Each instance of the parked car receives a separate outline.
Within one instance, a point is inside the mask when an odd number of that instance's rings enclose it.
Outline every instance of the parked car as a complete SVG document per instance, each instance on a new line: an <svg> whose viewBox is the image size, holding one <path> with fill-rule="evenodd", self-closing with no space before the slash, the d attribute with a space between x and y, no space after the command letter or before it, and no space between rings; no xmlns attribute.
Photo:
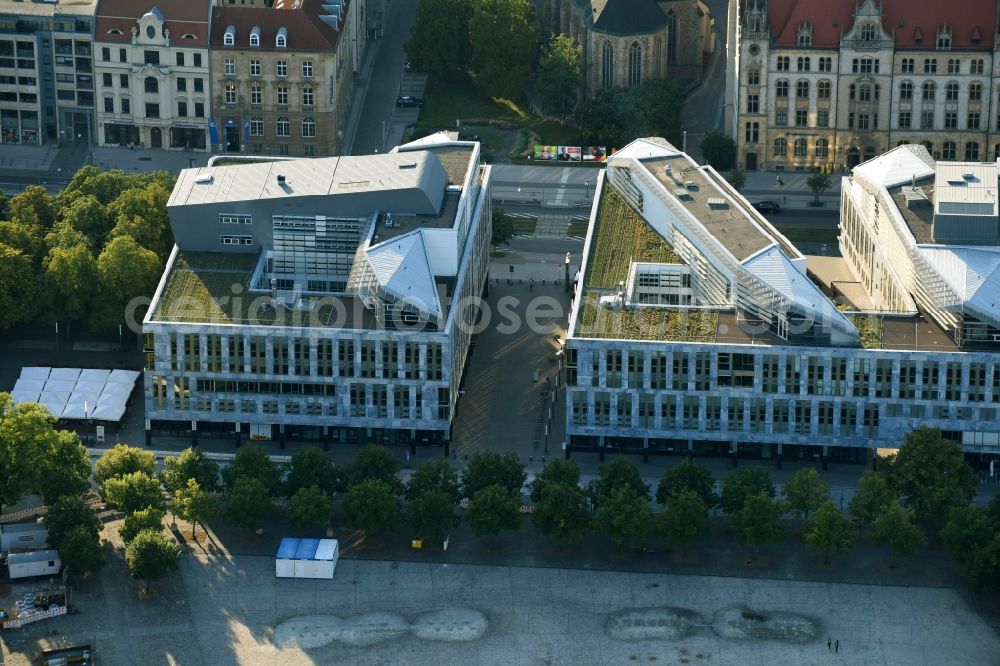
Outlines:
<svg viewBox="0 0 1000 666"><path fill-rule="evenodd" d="M777 214L781 212L781 206L775 201L764 200L754 203L753 205L755 209L762 213Z"/></svg>
<svg viewBox="0 0 1000 666"><path fill-rule="evenodd" d="M414 96L399 96L396 101L396 107L413 107L418 108L422 107L424 103L422 99Z"/></svg>

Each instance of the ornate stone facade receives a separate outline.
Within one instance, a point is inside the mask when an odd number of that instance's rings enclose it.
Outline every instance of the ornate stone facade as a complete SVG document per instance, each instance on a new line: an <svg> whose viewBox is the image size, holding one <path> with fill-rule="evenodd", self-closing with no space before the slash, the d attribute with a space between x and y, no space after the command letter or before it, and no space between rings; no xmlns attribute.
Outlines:
<svg viewBox="0 0 1000 666"><path fill-rule="evenodd" d="M904 143L923 144L935 159L985 161L1000 155L1000 120L996 95L1000 77L994 35L997 12L995 0L974 0L953 11L937 0L887 0L882 3L864 0L849 8L820 1L752 0L742 5L736 69L739 78L736 134L739 164L746 169L846 169Z"/></svg>
<svg viewBox="0 0 1000 666"><path fill-rule="evenodd" d="M534 0L543 31L569 35L583 46L586 71L585 95L605 87L628 87L652 79L669 77L692 80L700 78L704 60L714 49L713 20L707 6L698 0Z"/></svg>

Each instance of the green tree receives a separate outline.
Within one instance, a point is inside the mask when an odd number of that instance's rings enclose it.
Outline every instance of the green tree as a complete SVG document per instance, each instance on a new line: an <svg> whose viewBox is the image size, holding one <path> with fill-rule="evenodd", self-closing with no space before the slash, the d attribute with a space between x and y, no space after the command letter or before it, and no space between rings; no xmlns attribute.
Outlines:
<svg viewBox="0 0 1000 666"><path fill-rule="evenodd" d="M281 481L281 470L277 464L270 459L262 447L255 445L246 445L238 449L234 457L221 473L227 489L233 489L242 477L257 479L271 496L276 495L280 489Z"/></svg>
<svg viewBox="0 0 1000 666"><path fill-rule="evenodd" d="M888 546L893 552L893 558L889 568L896 568L898 558L908 556L926 545L927 541L925 536L918 526L914 523L915 513L912 508L903 506L898 500L883 507L881 513L875 520L873 526L873 540L877 543Z"/></svg>
<svg viewBox="0 0 1000 666"><path fill-rule="evenodd" d="M853 516L864 526L871 525L882 510L884 506L897 500L899 495L890 488L886 475L870 470L866 470L859 479L857 489L848 506L849 513Z"/></svg>
<svg viewBox="0 0 1000 666"><path fill-rule="evenodd" d="M350 522L353 526L369 535L382 535L392 532L398 527L401 516L394 486L384 480L376 478L369 478L353 485L347 491L344 506Z"/></svg>
<svg viewBox="0 0 1000 666"><path fill-rule="evenodd" d="M744 545L752 546L756 549L765 544L778 542L785 538L788 530L781 519L787 509L784 503L776 500L767 494L759 493L748 496L739 510L730 515L730 524L738 542Z"/></svg>
<svg viewBox="0 0 1000 666"><path fill-rule="evenodd" d="M560 544L567 545L577 542L585 535L590 525L591 519L587 496L578 485L554 481L544 484L539 500L535 502L532 517L534 525L545 534L555 537Z"/></svg>
<svg viewBox="0 0 1000 666"><path fill-rule="evenodd" d="M299 450L291 457L285 481L285 494L290 497L303 488L316 486L330 497L339 488L338 471L329 456L317 447L308 446Z"/></svg>
<svg viewBox="0 0 1000 666"><path fill-rule="evenodd" d="M300 488L291 496L288 513L289 521L293 526L304 527L326 528L330 524L331 508L331 501L329 495L322 489L315 485Z"/></svg>
<svg viewBox="0 0 1000 666"><path fill-rule="evenodd" d="M69 205L62 208L61 213L61 221L84 235L88 240L91 247L102 247L112 227L112 220L102 204L93 195L84 195L77 198Z"/></svg>
<svg viewBox="0 0 1000 666"><path fill-rule="evenodd" d="M173 492L187 487L189 479L194 479L203 491L212 492L218 487L219 471L219 464L208 458L202 450L189 447L176 456L169 456L164 459L164 468L160 475L165 486Z"/></svg>
<svg viewBox="0 0 1000 666"><path fill-rule="evenodd" d="M99 537L83 525L77 525L66 534L57 550L62 564L70 574L82 576L99 571L107 563L106 552L102 545Z"/></svg>
<svg viewBox="0 0 1000 666"><path fill-rule="evenodd" d="M650 489L648 484L644 482L637 468L627 458L619 457L607 464L599 466L598 478L591 481L588 486L588 492L593 506L597 507L617 489L627 488L636 495L648 502L650 498Z"/></svg>
<svg viewBox="0 0 1000 666"><path fill-rule="evenodd" d="M144 509L140 509L129 514L125 518L119 530L119 534L126 545L130 543L140 532L147 530L162 531L162 524L165 513L163 510L152 506L149 506Z"/></svg>
<svg viewBox="0 0 1000 666"><path fill-rule="evenodd" d="M736 514L742 509L747 498L753 495L762 494L769 498L775 498L775 490L774 485L767 471L760 469L741 469L722 477L722 488L719 505L728 514Z"/></svg>
<svg viewBox="0 0 1000 666"><path fill-rule="evenodd" d="M98 289L89 323L95 328L109 330L123 323L129 302L136 297L152 297L163 269L163 261L152 251L142 247L130 236L122 236L112 240L105 246L97 260L98 276Z"/></svg>
<svg viewBox="0 0 1000 666"><path fill-rule="evenodd" d="M379 480L390 486L395 494L402 490L398 474L402 464L398 458L383 447L373 444L366 444L352 462L347 471L347 487L369 480Z"/></svg>
<svg viewBox="0 0 1000 666"><path fill-rule="evenodd" d="M81 443L77 434L72 431L54 431L54 436L49 438L40 462L35 487L36 492L42 497L46 504L51 504L65 495L79 495L89 490L92 467L87 450Z"/></svg>
<svg viewBox="0 0 1000 666"><path fill-rule="evenodd" d="M922 427L907 434L902 446L890 463L889 478L891 484L901 495L906 506L913 508L917 519L924 525L933 528L939 527L947 517L952 507L969 502L974 496L977 483L976 474L964 459L964 453L959 445L941 436L941 431L935 428Z"/></svg>
<svg viewBox="0 0 1000 666"><path fill-rule="evenodd" d="M637 128L643 123L638 110L628 102L624 90L613 88L602 88L578 106L576 113L577 124L586 142L591 145L602 145L610 147L621 147L639 135Z"/></svg>
<svg viewBox="0 0 1000 666"><path fill-rule="evenodd" d="M95 463L95 478L98 484L103 486L104 482L110 478L119 477L134 472L141 472L147 475L151 476L155 473L156 463L155 455L151 452L125 444L116 444L115 446L105 451Z"/></svg>
<svg viewBox="0 0 1000 666"><path fill-rule="evenodd" d="M184 487L176 489L172 506L174 514L191 524L192 531L191 536L196 541L196 527L200 524L205 530L205 520L219 514L219 503L218 496L214 493L203 489L196 478L188 478Z"/></svg>
<svg viewBox="0 0 1000 666"><path fill-rule="evenodd" d="M564 484L571 487L580 487L580 470L575 460L556 457L543 468L542 472L535 477L531 485L531 498L534 503L539 502L546 487L552 484Z"/></svg>
<svg viewBox="0 0 1000 666"><path fill-rule="evenodd" d="M470 500L466 513L466 519L474 533L477 537L493 536L499 539L500 532L516 530L520 527L521 517L520 508L521 504L518 496L503 486L495 484L477 490Z"/></svg>
<svg viewBox="0 0 1000 666"><path fill-rule="evenodd" d="M940 533L941 538L946 550L951 558L960 564L967 567L984 547L992 541L1000 526L989 514L987 510L978 506L966 504L957 506L952 509L946 522Z"/></svg>
<svg viewBox="0 0 1000 666"><path fill-rule="evenodd" d="M113 218L115 223L109 234L109 240L125 236L132 238L142 247L152 251L163 261L169 256L174 240L166 209L166 204L171 192L172 187L159 182L150 182L141 186L127 189L108 206L108 212Z"/></svg>
<svg viewBox="0 0 1000 666"><path fill-rule="evenodd" d="M98 274L96 261L87 246L82 243L69 247L52 247L44 261L46 287L51 293L58 306L57 315L53 318L69 321L81 321L87 316L96 292Z"/></svg>
<svg viewBox="0 0 1000 666"><path fill-rule="evenodd" d="M462 473L462 490L465 497L472 498L478 491L497 484L509 493L515 494L519 493L527 478L525 467L514 453L501 454L496 452L489 451L475 453Z"/></svg>
<svg viewBox="0 0 1000 666"><path fill-rule="evenodd" d="M539 101L544 112L559 119L562 124L576 107L578 91L583 84L583 48L570 36L563 34L553 34L549 42L542 47L536 78Z"/></svg>
<svg viewBox="0 0 1000 666"><path fill-rule="evenodd" d="M612 489L609 494L603 497L594 514L593 523L594 532L608 538L621 549L628 543L636 545L645 543L652 531L654 524L654 517L648 498L637 492L633 486L623 485Z"/></svg>
<svg viewBox="0 0 1000 666"><path fill-rule="evenodd" d="M57 200L41 185L30 185L22 192L14 196L9 203L9 219L16 221L37 226L46 229L51 228L56 220L59 208Z"/></svg>
<svg viewBox="0 0 1000 666"><path fill-rule="evenodd" d="M666 505L671 497L685 491L692 491L698 495L707 508L712 508L719 501L715 491L715 479L710 471L687 456L678 467L667 469L663 474L657 487L656 496L657 502Z"/></svg>
<svg viewBox="0 0 1000 666"><path fill-rule="evenodd" d="M489 97L515 99L520 96L529 77L538 35L534 9L528 0L476 0L469 23L469 33L473 79L476 88Z"/></svg>
<svg viewBox="0 0 1000 666"><path fill-rule="evenodd" d="M842 553L852 546L857 535L857 531L853 523L841 513L832 501L827 500L816 509L814 515L806 522L805 539L808 547L818 552L824 552L824 563L829 565L831 552Z"/></svg>
<svg viewBox="0 0 1000 666"><path fill-rule="evenodd" d="M645 81L640 85L624 89L625 103L634 106L639 116L639 125L640 133L634 136L659 136L665 138L676 146L682 146L682 122L686 93L684 84L675 79L656 78Z"/></svg>
<svg viewBox="0 0 1000 666"><path fill-rule="evenodd" d="M30 257L21 250L0 242L0 332L22 323L30 321L38 311L38 278Z"/></svg>
<svg viewBox="0 0 1000 666"><path fill-rule="evenodd" d="M458 503L462 496L458 470L443 459L424 462L418 465L408 479L405 492L406 498L411 501L428 492L434 491L443 493L453 505Z"/></svg>
<svg viewBox="0 0 1000 666"><path fill-rule="evenodd" d="M968 573L972 579L975 587L979 589L988 588L993 590L1000 589L1000 534L994 532L991 539L982 547L976 550L965 566Z"/></svg>
<svg viewBox="0 0 1000 666"><path fill-rule="evenodd" d="M713 167L717 172L729 171L735 165L736 153L736 144L731 138L717 131L713 130L706 133L700 143L700 148L705 161Z"/></svg>
<svg viewBox="0 0 1000 666"><path fill-rule="evenodd" d="M709 535L712 527L708 506L700 494L693 489L687 488L682 488L668 496L664 510L658 517L661 532L669 543L685 548L695 543Z"/></svg>
<svg viewBox="0 0 1000 666"><path fill-rule="evenodd" d="M113 505L127 513L131 513L148 506L161 507L163 503L162 489L159 480L143 472L132 472L132 473L106 480L103 487L104 496L108 503Z"/></svg>
<svg viewBox="0 0 1000 666"><path fill-rule="evenodd" d="M0 393L0 507L15 503L25 493L38 486L39 474L44 464L44 454L51 449L57 437L53 430L54 420L46 408L34 403L14 404L9 393Z"/></svg>
<svg viewBox="0 0 1000 666"><path fill-rule="evenodd" d="M151 582L165 577L179 567L181 554L179 547L174 541L169 539L160 531L146 530L136 535L126 548L125 559L130 573L133 577L144 581L146 592L150 589Z"/></svg>
<svg viewBox="0 0 1000 666"><path fill-rule="evenodd" d="M404 47L414 69L447 79L457 79L466 75L470 54L469 23L472 13L472 0L420 0L410 38Z"/></svg>
<svg viewBox="0 0 1000 666"><path fill-rule="evenodd" d="M821 480L818 473L814 468L807 467L799 469L784 486L783 493L791 509L793 509L798 517L807 519L810 513L815 510L828 499L829 485Z"/></svg>
<svg viewBox="0 0 1000 666"><path fill-rule="evenodd" d="M62 497L49 507L43 519L48 533L47 539L50 546L58 549L65 537L76 527L84 527L96 537L100 533L102 524L95 512L80 496L71 495Z"/></svg>
<svg viewBox="0 0 1000 666"><path fill-rule="evenodd" d="M815 172L807 178L806 183L809 188L814 194L814 204L818 206L820 195L831 187L830 175L822 172Z"/></svg>
<svg viewBox="0 0 1000 666"><path fill-rule="evenodd" d="M746 176L744 171L738 168L738 166L734 166L731 171L727 179L732 187L738 191L744 187L746 182Z"/></svg>
<svg viewBox="0 0 1000 666"><path fill-rule="evenodd" d="M495 206L492 210L492 231L491 242L494 246L503 244L508 242L514 235L515 230L512 218L505 213L501 207Z"/></svg>
<svg viewBox="0 0 1000 666"><path fill-rule="evenodd" d="M254 531L262 529L264 522L273 509L270 493L267 487L259 478L252 476L239 476L226 496L226 507L224 513L225 520L233 525Z"/></svg>
<svg viewBox="0 0 1000 666"><path fill-rule="evenodd" d="M434 488L428 488L420 493L409 502L406 515L408 524L416 535L428 540L438 542L443 540L450 530L458 526L460 519L455 510L455 503L452 496L440 489Z"/></svg>

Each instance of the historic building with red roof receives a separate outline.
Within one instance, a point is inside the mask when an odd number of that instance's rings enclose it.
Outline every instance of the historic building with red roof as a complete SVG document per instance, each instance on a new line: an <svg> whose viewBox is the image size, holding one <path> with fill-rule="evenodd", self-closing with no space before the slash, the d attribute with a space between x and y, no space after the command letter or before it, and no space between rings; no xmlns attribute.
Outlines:
<svg viewBox="0 0 1000 666"><path fill-rule="evenodd" d="M739 166L748 170L825 168L837 171L852 167L903 143L923 144L937 160L987 161L1000 156L1000 109L997 98L1000 66L995 47L999 0L969 0L959 3L923 0L749 0L741 3L736 71L738 75L737 145Z"/></svg>

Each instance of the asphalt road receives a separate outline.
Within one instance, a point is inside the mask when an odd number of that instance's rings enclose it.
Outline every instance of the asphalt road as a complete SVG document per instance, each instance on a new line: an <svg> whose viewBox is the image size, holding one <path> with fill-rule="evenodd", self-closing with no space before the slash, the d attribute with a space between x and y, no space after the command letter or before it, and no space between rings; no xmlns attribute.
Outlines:
<svg viewBox="0 0 1000 666"><path fill-rule="evenodd" d="M393 113L397 92L407 58L404 49L415 19L417 0L393 0L389 6L384 35L380 41L374 66L369 80L359 122L351 150L352 155L365 155L380 151L383 145L383 132Z"/></svg>

